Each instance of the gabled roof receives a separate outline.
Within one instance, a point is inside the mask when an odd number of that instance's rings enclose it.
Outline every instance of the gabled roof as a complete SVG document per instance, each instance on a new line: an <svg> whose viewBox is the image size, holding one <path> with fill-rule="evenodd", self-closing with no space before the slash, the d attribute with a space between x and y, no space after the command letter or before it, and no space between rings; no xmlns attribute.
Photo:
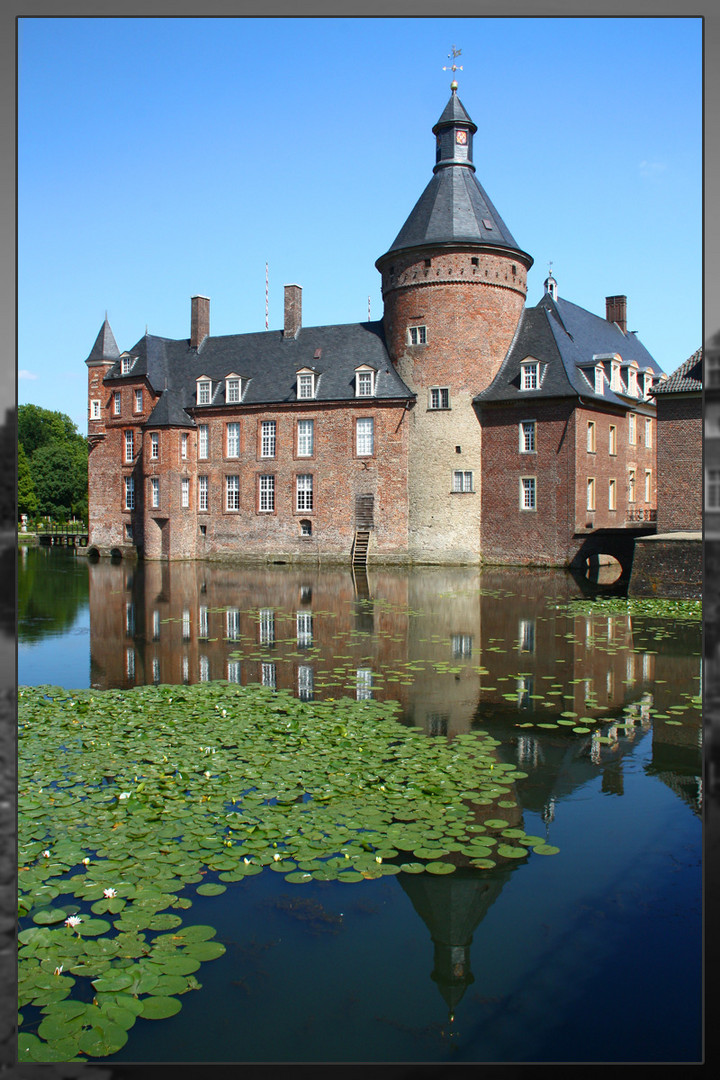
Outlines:
<svg viewBox="0 0 720 1080"><path fill-rule="evenodd" d="M593 359L598 356L620 356L622 367L635 362L640 372L650 369L656 378L661 374L660 368L634 334L625 334L618 326L564 299L554 300L547 292L536 307L524 309L516 334L501 368L492 383L474 399L479 403L571 396L625 407L642 399L610 390L611 361ZM540 362L540 384L536 390L520 390L520 364L529 357ZM601 363L606 375L602 394L595 391L594 370Z"/></svg>
<svg viewBox="0 0 720 1080"><path fill-rule="evenodd" d="M108 321L106 317L89 355L86 360L86 363L107 360L114 360L120 356L120 353Z"/></svg>
<svg viewBox="0 0 720 1080"><path fill-rule="evenodd" d="M655 396L659 394L701 392L703 388L703 349L701 348L694 353L661 384L652 391Z"/></svg>
<svg viewBox="0 0 720 1080"><path fill-rule="evenodd" d="M163 394L151 417L153 423L186 426L191 420L189 410L196 410L196 378L206 374L212 381L211 405L197 407L197 416L225 404L225 379L232 372L248 382L242 398L242 406L297 402L297 372L303 368L313 369L318 375L315 402L355 401L355 374L357 366L368 365L377 371L373 397L361 400L406 400L415 397L396 372L388 356L383 333L382 322L363 323L302 328L296 338L286 338L281 331L267 331L245 334L206 337L197 349L190 346L188 339L168 339L146 334L129 352L137 358L129 376L122 376L119 359L104 380L109 384L129 378L146 377L154 390Z"/></svg>

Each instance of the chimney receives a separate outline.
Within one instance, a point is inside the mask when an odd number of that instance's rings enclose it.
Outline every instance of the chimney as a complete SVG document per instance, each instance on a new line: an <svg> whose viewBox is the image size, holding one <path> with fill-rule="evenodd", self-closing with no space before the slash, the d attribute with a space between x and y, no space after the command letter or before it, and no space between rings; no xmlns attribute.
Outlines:
<svg viewBox="0 0 720 1080"><path fill-rule="evenodd" d="M284 287L284 337L296 339L300 331L302 323L302 288L294 283Z"/></svg>
<svg viewBox="0 0 720 1080"><path fill-rule="evenodd" d="M198 348L206 336L209 336L209 309L210 301L207 297L196 295L191 298L191 328L190 343L191 347Z"/></svg>
<svg viewBox="0 0 720 1080"><path fill-rule="evenodd" d="M622 332L626 334L626 321L627 297L623 295L606 297L606 320L612 323L616 323Z"/></svg>

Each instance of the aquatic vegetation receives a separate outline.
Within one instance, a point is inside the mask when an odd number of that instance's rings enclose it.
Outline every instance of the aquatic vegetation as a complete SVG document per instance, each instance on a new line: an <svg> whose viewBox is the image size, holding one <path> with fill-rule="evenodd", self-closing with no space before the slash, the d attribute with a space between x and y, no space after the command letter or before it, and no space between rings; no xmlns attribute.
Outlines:
<svg viewBox="0 0 720 1080"><path fill-rule="evenodd" d="M528 775L496 758L498 741L479 731L462 734L450 741L427 738L421 730L397 723L397 703L353 700L302 702L286 693L220 682L189 686L140 687L131 691L68 691L49 686L19 689L20 1009L20 1060L59 1061L110 1055L123 1047L137 1018L159 1020L179 1012L182 994L200 987L194 972L226 950L212 928L187 921L194 893L211 897L269 867L292 884L331 880L350 883L401 873L451 874L459 864L487 870L500 862L555 851L498 815L498 807L514 807L512 784Z"/></svg>
<svg viewBox="0 0 720 1080"><path fill-rule="evenodd" d="M581 598L572 599L567 603L556 603L553 608L574 614L591 615L614 615L698 622L702 620L702 600L694 600L618 597L600 597L595 599Z"/></svg>

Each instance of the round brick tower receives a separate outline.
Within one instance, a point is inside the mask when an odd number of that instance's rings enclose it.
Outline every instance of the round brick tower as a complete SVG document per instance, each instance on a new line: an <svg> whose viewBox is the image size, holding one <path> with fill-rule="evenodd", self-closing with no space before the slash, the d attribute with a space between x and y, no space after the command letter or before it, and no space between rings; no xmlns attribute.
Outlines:
<svg viewBox="0 0 720 1080"><path fill-rule="evenodd" d="M403 380L418 398L410 417L409 510L410 556L419 561L447 560L449 550L461 562L480 560L481 433L472 399L495 378L513 338L524 308L531 257L519 247L476 178L473 160L473 138L478 129L457 97L457 83L451 83L451 98L433 129L436 139L436 161L432 178L390 248L375 263L382 276L385 335L389 354Z"/></svg>

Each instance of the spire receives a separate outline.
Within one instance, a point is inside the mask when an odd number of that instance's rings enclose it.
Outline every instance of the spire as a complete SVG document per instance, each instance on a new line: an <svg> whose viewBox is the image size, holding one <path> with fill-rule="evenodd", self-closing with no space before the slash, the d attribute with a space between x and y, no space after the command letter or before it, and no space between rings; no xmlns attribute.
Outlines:
<svg viewBox="0 0 720 1080"><path fill-rule="evenodd" d="M113 362L119 358L120 352L117 345L106 314L105 319L91 351L85 362L90 363Z"/></svg>
<svg viewBox="0 0 720 1080"><path fill-rule="evenodd" d="M557 289L557 282L552 274L552 260L549 264L548 276L545 280L544 285L544 291L547 296L548 293L553 301L557 301L558 294Z"/></svg>
<svg viewBox="0 0 720 1080"><path fill-rule="evenodd" d="M441 168L456 165L466 166L475 171L472 159L472 140L478 126L472 121L457 95L457 84L454 80L451 84L451 97L439 119L432 129L436 137L436 163L434 172Z"/></svg>

